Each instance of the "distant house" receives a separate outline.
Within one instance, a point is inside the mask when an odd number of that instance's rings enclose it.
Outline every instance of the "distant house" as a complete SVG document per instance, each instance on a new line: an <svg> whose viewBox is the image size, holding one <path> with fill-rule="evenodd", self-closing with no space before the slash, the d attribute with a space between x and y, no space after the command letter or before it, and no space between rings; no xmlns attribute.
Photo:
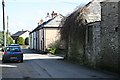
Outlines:
<svg viewBox="0 0 120 80"><path fill-rule="evenodd" d="M19 37L23 37L24 41L26 37L30 37L29 36L30 31L26 30L25 31L21 30L23 31L19 31L12 35L11 36L15 42L16 44L17 42L17 38Z"/></svg>
<svg viewBox="0 0 120 80"><path fill-rule="evenodd" d="M36 28L31 32L30 33L30 48L33 49L45 51L44 50L49 47L50 44L59 39L60 35L59 36L59 31L61 27L60 26L61 20L65 17L60 14L58 15L56 15L56 16L52 18L47 21L44 22Z"/></svg>

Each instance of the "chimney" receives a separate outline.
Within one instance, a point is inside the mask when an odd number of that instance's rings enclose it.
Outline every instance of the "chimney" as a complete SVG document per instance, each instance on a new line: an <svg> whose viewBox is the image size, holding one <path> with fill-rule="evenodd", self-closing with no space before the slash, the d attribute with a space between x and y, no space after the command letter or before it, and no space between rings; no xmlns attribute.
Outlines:
<svg viewBox="0 0 120 80"><path fill-rule="evenodd" d="M52 11L51 16L53 18L57 16L57 12L56 14L54 11Z"/></svg>
<svg viewBox="0 0 120 80"><path fill-rule="evenodd" d="M51 16L53 19L54 15L54 11L52 11Z"/></svg>
<svg viewBox="0 0 120 80"><path fill-rule="evenodd" d="M41 25L43 23L43 19L41 19L40 22Z"/></svg>
<svg viewBox="0 0 120 80"><path fill-rule="evenodd" d="M41 19L38 23L38 25L41 25L43 23L43 19Z"/></svg>
<svg viewBox="0 0 120 80"><path fill-rule="evenodd" d="M50 19L50 16L48 12L46 18L45 16L46 20L46 21Z"/></svg>
<svg viewBox="0 0 120 80"><path fill-rule="evenodd" d="M50 17L49 13L48 12L46 17Z"/></svg>

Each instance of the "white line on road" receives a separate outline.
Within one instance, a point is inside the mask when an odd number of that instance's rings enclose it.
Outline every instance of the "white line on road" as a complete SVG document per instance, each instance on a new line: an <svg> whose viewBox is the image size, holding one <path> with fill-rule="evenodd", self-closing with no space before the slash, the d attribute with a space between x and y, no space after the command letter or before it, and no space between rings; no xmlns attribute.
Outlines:
<svg viewBox="0 0 120 80"><path fill-rule="evenodd" d="M0 64L0 67L7 67L14 68L18 66L12 65Z"/></svg>

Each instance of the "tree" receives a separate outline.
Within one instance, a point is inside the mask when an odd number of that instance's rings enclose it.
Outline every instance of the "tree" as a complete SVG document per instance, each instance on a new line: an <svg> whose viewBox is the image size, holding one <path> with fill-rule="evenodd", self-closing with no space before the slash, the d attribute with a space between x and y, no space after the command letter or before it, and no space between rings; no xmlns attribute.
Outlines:
<svg viewBox="0 0 120 80"><path fill-rule="evenodd" d="M29 45L29 38L27 38L29 37L25 38L25 45Z"/></svg>
<svg viewBox="0 0 120 80"><path fill-rule="evenodd" d="M9 45L13 43L13 41L12 37L8 36L7 39L7 40L6 44Z"/></svg>
<svg viewBox="0 0 120 80"><path fill-rule="evenodd" d="M77 62L82 64L86 63L84 64L88 63L85 61L87 61L85 52L86 36L86 26L87 22L86 17L87 11L88 11L86 7L82 7L84 8L79 8L79 9L75 11L63 20L64 22L61 23L62 27L60 31L61 39L62 40L65 42L66 52L67 50L66 54L66 58L75 62Z"/></svg>
<svg viewBox="0 0 120 80"><path fill-rule="evenodd" d="M13 41L12 37L8 36L6 36L6 45L9 45L13 43ZM3 38L4 34L3 36L3 31L0 31L0 44L4 45L4 40ZM10 33L6 32L6 35L10 35L12 33L8 32Z"/></svg>
<svg viewBox="0 0 120 80"><path fill-rule="evenodd" d="M18 37L17 42L17 44L22 45L24 44L24 40L23 37Z"/></svg>
<svg viewBox="0 0 120 80"><path fill-rule="evenodd" d="M0 44L3 45L3 33L4 32L0 31Z"/></svg>

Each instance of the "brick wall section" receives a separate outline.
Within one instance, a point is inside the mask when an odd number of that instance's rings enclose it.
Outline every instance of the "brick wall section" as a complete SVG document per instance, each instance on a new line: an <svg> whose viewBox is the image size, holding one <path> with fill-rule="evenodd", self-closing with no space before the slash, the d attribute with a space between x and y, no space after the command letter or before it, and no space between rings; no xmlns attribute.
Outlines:
<svg viewBox="0 0 120 80"><path fill-rule="evenodd" d="M120 28L119 22L120 24L119 19L120 21L119 14L120 16L119 11L120 13L119 8L120 8L119 5L120 5L119 2L109 2L105 1L107 2L102 2L101 5L102 10L101 13L102 11L101 18L101 60L100 67L103 68L113 71L115 71L115 72L120 70L118 66L119 66L119 56L120 52L119 54L120 47L119 36L120 38L119 34L120 36L120 32L119 28Z"/></svg>

